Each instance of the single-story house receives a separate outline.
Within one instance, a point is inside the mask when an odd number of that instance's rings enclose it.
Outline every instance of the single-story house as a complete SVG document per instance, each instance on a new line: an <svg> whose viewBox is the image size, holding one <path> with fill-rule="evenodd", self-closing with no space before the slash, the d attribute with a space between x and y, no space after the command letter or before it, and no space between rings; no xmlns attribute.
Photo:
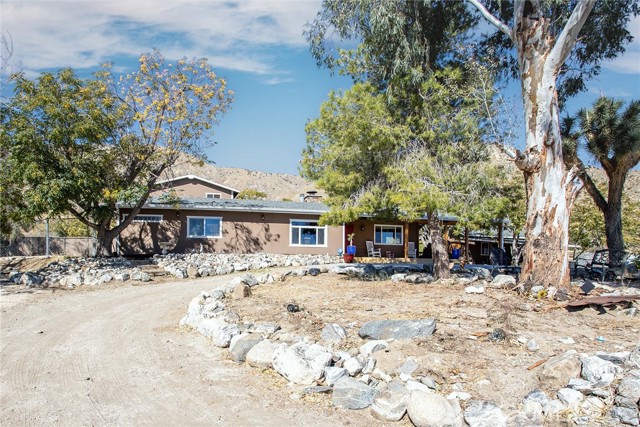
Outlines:
<svg viewBox="0 0 640 427"><path fill-rule="evenodd" d="M325 226L318 223L320 217L329 208L320 202L315 192L301 195L300 201L243 200L235 198L240 191L224 185L192 175L188 175L158 182L161 186L150 195L149 199L132 223L122 232L117 241L117 251L123 255L149 255L165 251L181 253L192 251L246 253L260 252L286 254L337 254L345 251L348 244L347 236L353 232L357 257L367 257L366 241L373 241L375 248L380 249L382 257L404 258L407 253L407 242L415 242L418 249L419 229L425 224L425 220L408 223L399 221L382 221L369 218L361 218L353 223L336 226ZM119 205L118 220L124 219L131 211L130 207ZM430 247L419 253L417 257L430 258ZM470 249L486 251L488 241ZM445 223L455 223L455 218L444 218ZM478 258L488 257L488 253L477 253Z"/></svg>
<svg viewBox="0 0 640 427"><path fill-rule="evenodd" d="M165 250L172 252L207 251L244 253L257 252L280 253L305 253L316 254L337 253L337 248L341 247L342 235L341 227L318 226L317 220L326 208L319 203L282 202L259 200L241 200L235 198L239 191L230 187L192 175L188 175L158 182L160 188L152 192L147 202L131 224L120 235L117 243L119 254L128 255L161 253ZM118 214L120 221L132 210L121 204Z"/></svg>

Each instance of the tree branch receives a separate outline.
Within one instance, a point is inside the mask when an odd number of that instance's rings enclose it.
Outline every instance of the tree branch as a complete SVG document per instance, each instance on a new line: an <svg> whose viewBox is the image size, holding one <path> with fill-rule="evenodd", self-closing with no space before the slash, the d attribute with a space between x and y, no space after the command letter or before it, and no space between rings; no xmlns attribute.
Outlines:
<svg viewBox="0 0 640 427"><path fill-rule="evenodd" d="M522 151L516 149L516 154L514 162L519 169L524 172L529 173L533 173L539 170L541 164L540 155L538 150L534 148L534 149L525 150L525 152L520 152Z"/></svg>
<svg viewBox="0 0 640 427"><path fill-rule="evenodd" d="M85 218L76 210L72 206L68 206L67 210L74 216L82 223L87 226L93 229L97 229L97 224L95 224L89 221Z"/></svg>
<svg viewBox="0 0 640 427"><path fill-rule="evenodd" d="M585 188L594 201L596 205L603 213L607 211L608 203L587 172L582 163L580 163L581 169L579 175L584 184Z"/></svg>
<svg viewBox="0 0 640 427"><path fill-rule="evenodd" d="M573 204L579 193L584 187L584 181L579 177L584 169L584 167L581 162L572 166L567 175L567 198L569 206L573 206Z"/></svg>
<svg viewBox="0 0 640 427"><path fill-rule="evenodd" d="M640 149L634 151L626 153L625 155L620 156L618 161L627 173L640 162Z"/></svg>
<svg viewBox="0 0 640 427"><path fill-rule="evenodd" d="M471 4L475 6L485 19L487 20L499 30L509 37L512 42L514 41L512 34L511 28L507 25L494 16L477 0L468 0Z"/></svg>
<svg viewBox="0 0 640 427"><path fill-rule="evenodd" d="M554 71L557 72L569 55L576 42L578 34L582 28L595 4L595 0L582 0L577 3L562 31L558 37L554 46L549 55L548 60Z"/></svg>
<svg viewBox="0 0 640 427"><path fill-rule="evenodd" d="M132 222L135 217L142 209L148 200L150 194L154 189L159 175L168 167L168 163L165 162L160 165L150 173L146 185L147 189L143 197L140 198L135 205L131 207L131 211L125 220L121 222L111 230L117 236Z"/></svg>

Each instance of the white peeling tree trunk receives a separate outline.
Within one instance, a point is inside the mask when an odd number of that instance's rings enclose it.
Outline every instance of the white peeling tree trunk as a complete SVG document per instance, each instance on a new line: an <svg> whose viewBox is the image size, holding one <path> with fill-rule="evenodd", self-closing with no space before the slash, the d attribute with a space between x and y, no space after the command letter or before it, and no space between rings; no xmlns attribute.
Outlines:
<svg viewBox="0 0 640 427"><path fill-rule="evenodd" d="M571 202L567 179L568 175L563 163L555 87L555 75L552 80L543 74L539 80L533 79L523 82L527 149L522 153L518 153L517 164L524 173L528 198L522 271L520 277L522 281L529 281L537 285L569 287L568 242L568 227ZM529 82L536 87L525 87Z"/></svg>
<svg viewBox="0 0 640 427"><path fill-rule="evenodd" d="M539 285L568 288L570 281L568 258L568 225L571 207L580 186L576 179L577 169L566 170L563 160L556 86L557 74L573 48L579 33L594 5L595 0L585 0L577 3L562 32L556 37L549 32L550 17L545 17L541 2L532 0L514 0L513 29L492 15L479 0L469 0L487 20L511 39L517 52L525 116L526 150L517 153L516 164L523 171L527 190L527 220L525 230L526 243L523 249L523 262L520 280Z"/></svg>

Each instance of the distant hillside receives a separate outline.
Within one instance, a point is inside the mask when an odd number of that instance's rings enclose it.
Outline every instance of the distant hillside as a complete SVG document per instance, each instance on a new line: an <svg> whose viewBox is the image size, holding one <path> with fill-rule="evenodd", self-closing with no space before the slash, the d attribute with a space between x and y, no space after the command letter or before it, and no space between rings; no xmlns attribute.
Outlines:
<svg viewBox="0 0 640 427"><path fill-rule="evenodd" d="M258 190L267 194L269 200L278 200L287 199L297 201L301 193L312 190L317 190L320 194L324 193L314 183L299 176L281 173L269 173L238 168L220 167L210 164L206 164L201 167L196 166L184 161L172 169L172 176L195 175L208 179L239 190L250 188ZM632 171L628 176L625 185L625 194L629 195L632 201L640 201L640 171ZM509 163L514 173L521 173L509 159L499 150L493 147L491 155L495 162ZM589 173L597 183L602 184L606 194L606 175L602 169L594 168L589 168ZM581 191L580 197L588 196L587 191Z"/></svg>
<svg viewBox="0 0 640 427"><path fill-rule="evenodd" d="M640 171L631 171L627 177L624 188L624 194L628 195L630 199L636 202L640 201ZM603 169L595 168L589 168L588 170L590 175L603 190L603 194L606 199L607 177ZM585 190L583 194L587 194Z"/></svg>
<svg viewBox="0 0 640 427"><path fill-rule="evenodd" d="M319 190L313 183L299 176L282 173L270 173L250 170L239 168L219 167L211 164L206 164L201 167L196 166L185 161L173 167L171 175L175 177L185 175L196 175L239 190L249 188L258 190L267 194L269 200L280 200L287 199L295 201L299 200L300 194L313 190Z"/></svg>

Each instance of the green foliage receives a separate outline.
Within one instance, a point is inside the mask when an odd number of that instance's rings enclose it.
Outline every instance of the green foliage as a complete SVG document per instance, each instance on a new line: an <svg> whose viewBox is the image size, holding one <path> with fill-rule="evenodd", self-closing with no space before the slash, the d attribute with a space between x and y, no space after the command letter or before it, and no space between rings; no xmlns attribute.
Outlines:
<svg viewBox="0 0 640 427"><path fill-rule="evenodd" d="M412 111L408 112L395 107L394 98L378 93L373 85L366 83L355 84L349 91L338 95L332 93L321 109L320 117L307 124L307 145L301 162L303 175L314 181L329 194L326 201L332 210L321 219L326 223L351 222L365 213L382 219L398 218L404 220L414 220L428 213L446 213L459 215L465 225L486 221L486 215L492 213L487 202L496 193L495 188L499 173L488 161L485 140L487 130L482 120L486 115L486 101L491 98L491 93L480 94L484 89L478 82L478 70L445 69L431 74L431 78L421 84L418 92L401 97L404 101L411 96Z"/></svg>
<svg viewBox="0 0 640 427"><path fill-rule="evenodd" d="M0 209L2 223L31 221L40 216L69 212L84 224L97 230L102 246L110 244L111 239L130 223L136 212L114 229L111 224L117 202L124 202L138 209L144 204L159 175L176 161L182 152L201 158L209 136L206 132L231 103L231 92L227 90L225 81L216 76L204 59L182 60L170 65L158 51L140 56L139 71L115 79L108 65L92 79L79 79L71 69L44 74L32 82L22 75L15 76L15 95L2 109L3 131L0 135L0 152L5 166L0 174L0 194L10 207Z"/></svg>
<svg viewBox="0 0 640 427"><path fill-rule="evenodd" d="M526 223L526 192L523 177L510 168L503 166L498 166L496 171L497 175L495 179L496 185L494 189L495 196L486 201L487 211L492 213L484 218L488 217L507 220L505 224L505 228L511 231L514 236L518 236L524 228ZM495 224L479 223L480 228L486 229L495 225Z"/></svg>
<svg viewBox="0 0 640 427"><path fill-rule="evenodd" d="M419 84L428 78L432 70L462 62L466 56L455 49L465 40L465 32L479 22L463 2L442 0L408 1L379 1L373 6L369 0L324 0L322 10L306 29L305 34L318 65L323 65L332 70L337 69L359 81L368 81L378 88L386 88L390 81L398 77ZM357 40L361 42L356 49L344 49L336 45L336 38L342 41Z"/></svg>
<svg viewBox="0 0 640 427"><path fill-rule="evenodd" d="M347 235L347 240L349 241L349 245L353 246L353 241L355 237L355 233L351 233Z"/></svg>
<svg viewBox="0 0 640 427"><path fill-rule="evenodd" d="M262 200L266 199L268 195L265 193L261 191L254 189L250 188L246 188L246 189L241 190L236 197L236 199L258 200Z"/></svg>
<svg viewBox="0 0 640 427"><path fill-rule="evenodd" d="M91 229L75 218L57 218L50 220L50 225L51 235L62 237L92 237Z"/></svg>
<svg viewBox="0 0 640 427"><path fill-rule="evenodd" d="M572 212L569 228L570 241L585 250L606 247L606 242L605 225L603 216L591 197L586 196L577 199ZM622 199L622 228L625 245L625 250L635 253L640 252L640 202L634 201L628 196L624 195Z"/></svg>
<svg viewBox="0 0 640 427"><path fill-rule="evenodd" d="M633 253L640 254L640 201L633 201L627 196L623 196L623 213L622 217L624 238L626 249Z"/></svg>
<svg viewBox="0 0 640 427"><path fill-rule="evenodd" d="M442 213L455 214L459 219L459 226L478 228L495 218L489 202L498 195L496 186L501 172L489 162L486 141L490 134L486 125L493 94L491 80L485 69L477 64L463 68L449 68L435 72L421 86L414 103L417 107L409 118L410 127L413 131L411 141L399 160L386 169L390 177L392 202L399 207L402 219L413 220L427 213Z"/></svg>
<svg viewBox="0 0 640 427"><path fill-rule="evenodd" d="M2 106L3 131L0 138L4 166L0 175L3 200L9 200L8 204L3 203L2 216L3 222L28 222L45 213L55 215L67 210L75 199L91 208L91 214L100 209L98 201L100 194L92 194L93 189L112 184L113 170L108 163L114 159L110 150L101 150L102 140L111 142L112 132L119 118L117 113L112 107L111 97L97 81L82 81L68 68L54 74L44 74L35 83L20 76L16 76L16 94L9 104Z"/></svg>
<svg viewBox="0 0 640 427"><path fill-rule="evenodd" d="M397 123L388 108L384 95L378 94L375 88L367 83L359 83L342 94L331 93L328 100L322 104L319 117L306 124L307 146L302 153L301 168L302 175L315 181L319 187L327 191L326 203L333 208L330 213L324 216L323 220L330 223L350 222L363 213L365 208L359 201L369 186L373 186L379 180L385 180L379 173L396 155L409 138L409 130L407 126ZM385 200L377 203L377 211L381 212L385 211Z"/></svg>
<svg viewBox="0 0 640 427"><path fill-rule="evenodd" d="M460 213L463 225L482 226L493 213L487 202L500 172L483 163L487 157L485 141L495 136L495 129L489 129L489 118L495 114L492 71L469 58L469 50L464 47L468 30L476 26L479 20L463 2L437 1L383 1L373 7L366 1L330 1L323 1L323 9L305 33L318 64L351 76L362 83L338 98L333 93L322 108L320 118L307 125L307 148L303 154L302 173L312 179L328 192L328 205L336 207L323 219L333 223L353 220L365 212L384 218L416 219L428 212ZM336 38L341 41L356 39L362 41L356 49L346 50L337 45Z"/></svg>
<svg viewBox="0 0 640 427"><path fill-rule="evenodd" d="M575 203L571 214L569 226L569 233L570 241L585 250L592 248L600 248L605 246L605 233L604 220L602 215L590 197L581 197Z"/></svg>
<svg viewBox="0 0 640 427"><path fill-rule="evenodd" d="M579 115L581 133L584 137L586 149L595 159L601 163L606 170L610 170L620 163L629 170L640 162L640 100L632 100L625 110L621 111L624 104L623 100L618 100L606 97L600 97L594 104L591 110L580 110Z"/></svg>
<svg viewBox="0 0 640 427"><path fill-rule="evenodd" d="M582 109L576 117L567 117L562 121L561 131L563 135L566 164L577 165L582 169L581 177L587 191L610 225L606 232L607 247L619 250L624 249L624 237L630 233L624 233L623 202L623 193L626 177L631 169L640 162L640 101L634 99L623 111L624 101L601 97L594 102L592 109ZM603 190L598 187L578 156L578 150L582 147L601 164L607 175L609 183L605 198Z"/></svg>
<svg viewBox="0 0 640 427"><path fill-rule="evenodd" d="M459 65L472 56L486 60L498 58L502 76L519 77L518 65L511 41L500 31L484 33L479 42L474 44L475 55L467 51L480 19L474 8L463 0L425 0L421 1L399 0L377 2L374 8L368 0L324 0L322 10L307 28L305 34L318 65L323 65L332 70L337 69L360 80L369 80L379 87L384 87L397 76L408 76L414 81L423 81L431 71L450 65ZM585 90L587 81L600 74L602 61L618 56L633 38L627 29L630 19L640 13L639 0L603 0L596 3L581 31L575 47L559 74L559 92L561 101ZM548 32L553 38L560 33L579 0L562 1L546 0L536 3L539 14L549 19ZM482 2L492 14L513 28L515 2L488 0ZM357 49L345 49L339 42L362 41Z"/></svg>

